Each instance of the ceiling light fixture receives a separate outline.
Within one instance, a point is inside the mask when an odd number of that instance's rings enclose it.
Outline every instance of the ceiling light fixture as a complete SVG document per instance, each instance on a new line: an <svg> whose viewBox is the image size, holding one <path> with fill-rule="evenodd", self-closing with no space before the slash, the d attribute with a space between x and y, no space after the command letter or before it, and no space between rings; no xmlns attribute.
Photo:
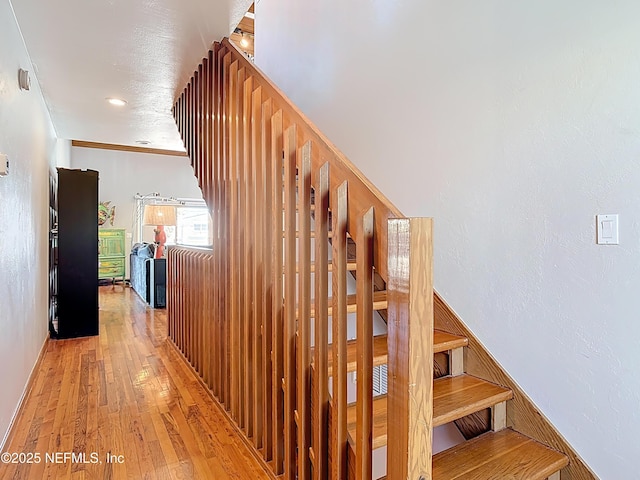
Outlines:
<svg viewBox="0 0 640 480"><path fill-rule="evenodd" d="M246 39L245 34L246 33L242 32L242 37L240 41L240 45L245 48L249 46L249 42L247 38Z"/></svg>
<svg viewBox="0 0 640 480"><path fill-rule="evenodd" d="M111 105L118 106L125 106L127 103L128 102L122 99L111 97L106 98L106 99Z"/></svg>

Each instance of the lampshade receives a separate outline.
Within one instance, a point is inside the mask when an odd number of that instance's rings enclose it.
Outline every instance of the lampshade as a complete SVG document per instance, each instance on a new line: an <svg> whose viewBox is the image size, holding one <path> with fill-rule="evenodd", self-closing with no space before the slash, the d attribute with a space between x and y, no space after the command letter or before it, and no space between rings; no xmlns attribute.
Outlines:
<svg viewBox="0 0 640 480"><path fill-rule="evenodd" d="M171 226L176 225L176 211L175 206L169 205L145 205L144 210L144 214L143 225L156 225Z"/></svg>

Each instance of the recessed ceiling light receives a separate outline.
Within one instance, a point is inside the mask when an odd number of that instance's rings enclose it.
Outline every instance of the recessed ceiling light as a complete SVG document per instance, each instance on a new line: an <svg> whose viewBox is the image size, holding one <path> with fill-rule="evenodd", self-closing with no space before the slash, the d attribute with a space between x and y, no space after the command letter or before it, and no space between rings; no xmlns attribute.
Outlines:
<svg viewBox="0 0 640 480"><path fill-rule="evenodd" d="M136 140L135 143L142 145L148 145L152 142L148 140Z"/></svg>
<svg viewBox="0 0 640 480"><path fill-rule="evenodd" d="M105 99L111 104L117 106L123 106L127 104L127 101L117 98L110 97Z"/></svg>

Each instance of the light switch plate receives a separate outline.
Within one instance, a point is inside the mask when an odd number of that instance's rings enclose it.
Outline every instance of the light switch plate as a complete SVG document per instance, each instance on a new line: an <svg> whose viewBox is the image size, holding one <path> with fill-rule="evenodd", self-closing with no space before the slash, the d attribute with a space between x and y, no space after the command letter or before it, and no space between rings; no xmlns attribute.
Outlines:
<svg viewBox="0 0 640 480"><path fill-rule="evenodd" d="M604 245L618 245L619 241L618 214L609 214L605 215L596 215L597 223L597 243Z"/></svg>

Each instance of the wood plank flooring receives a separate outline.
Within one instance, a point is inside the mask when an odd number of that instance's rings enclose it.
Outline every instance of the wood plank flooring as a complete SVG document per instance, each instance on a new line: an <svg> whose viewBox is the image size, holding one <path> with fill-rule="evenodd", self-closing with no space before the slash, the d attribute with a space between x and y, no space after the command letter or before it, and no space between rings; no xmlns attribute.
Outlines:
<svg viewBox="0 0 640 480"><path fill-rule="evenodd" d="M0 462L0 479L234 479L270 479L235 432L234 428L166 339L166 310L149 309L130 288L119 286L100 287L100 336L80 339L49 341L43 361L21 415L14 426L5 452L32 454L31 460L41 457L37 464L8 464ZM63 457L65 452L75 452L76 458Z"/></svg>

